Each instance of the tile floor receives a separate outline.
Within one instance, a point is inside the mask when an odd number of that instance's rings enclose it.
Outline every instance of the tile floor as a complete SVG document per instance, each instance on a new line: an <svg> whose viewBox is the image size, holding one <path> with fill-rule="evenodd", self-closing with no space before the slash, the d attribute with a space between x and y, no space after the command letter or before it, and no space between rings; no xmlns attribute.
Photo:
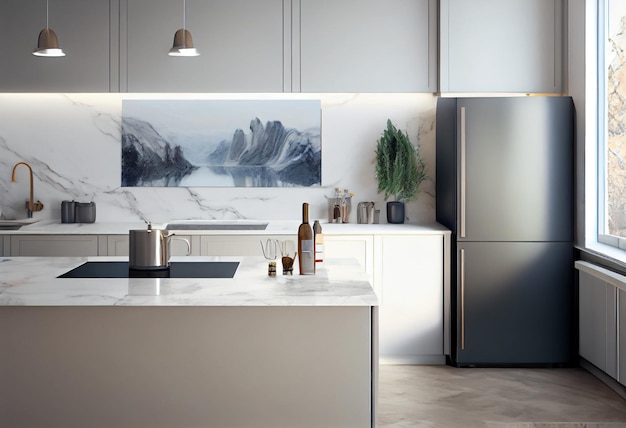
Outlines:
<svg viewBox="0 0 626 428"><path fill-rule="evenodd" d="M400 366L380 365L378 413L378 427L473 428L626 428L626 401L585 370L576 368L548 369L455 368L447 366Z"/></svg>

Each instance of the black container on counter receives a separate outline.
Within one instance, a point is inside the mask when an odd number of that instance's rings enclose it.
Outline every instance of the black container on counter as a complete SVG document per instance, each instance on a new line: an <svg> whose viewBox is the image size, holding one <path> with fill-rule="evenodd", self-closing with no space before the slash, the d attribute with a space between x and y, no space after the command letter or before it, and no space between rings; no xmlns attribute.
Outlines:
<svg viewBox="0 0 626 428"><path fill-rule="evenodd" d="M61 217L62 223L75 223L75 208L76 204L74 201L70 201L66 200L67 201L62 201L61 206Z"/></svg>
<svg viewBox="0 0 626 428"><path fill-rule="evenodd" d="M96 207L95 202L76 202L75 213L75 223L94 223L96 219Z"/></svg>

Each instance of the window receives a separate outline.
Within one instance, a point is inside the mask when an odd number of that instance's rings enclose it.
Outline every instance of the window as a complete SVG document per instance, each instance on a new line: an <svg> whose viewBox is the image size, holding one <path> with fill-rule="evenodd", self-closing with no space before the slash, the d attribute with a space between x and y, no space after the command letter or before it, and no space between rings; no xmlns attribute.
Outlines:
<svg viewBox="0 0 626 428"><path fill-rule="evenodd" d="M598 240L602 243L626 250L626 2L622 0L606 0L598 2L602 5L599 11L598 58L598 114Z"/></svg>

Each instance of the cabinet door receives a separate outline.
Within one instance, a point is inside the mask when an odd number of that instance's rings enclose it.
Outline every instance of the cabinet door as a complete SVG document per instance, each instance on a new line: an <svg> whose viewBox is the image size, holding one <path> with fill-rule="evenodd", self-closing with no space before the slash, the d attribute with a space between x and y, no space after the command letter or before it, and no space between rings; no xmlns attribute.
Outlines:
<svg viewBox="0 0 626 428"><path fill-rule="evenodd" d="M336 258L345 259L356 259L368 275L369 279L373 284L373 236L369 235L324 235L324 260Z"/></svg>
<svg viewBox="0 0 626 428"><path fill-rule="evenodd" d="M435 0L397 0L390 2L375 0L301 0L299 18L300 32L294 34L294 44L301 50L294 55L294 91L309 92L436 92L436 20L437 8Z"/></svg>
<svg viewBox="0 0 626 428"><path fill-rule="evenodd" d="M404 364L426 363L431 364L444 363L443 348L443 237L439 235L407 236L390 236L381 236L375 243L377 260L376 269L377 281L382 281L381 290L378 294L379 302L379 352L382 361Z"/></svg>
<svg viewBox="0 0 626 428"><path fill-rule="evenodd" d="M3 41L2 56L0 63L0 92L108 92L110 87L110 0L54 0L49 2L49 27L57 34L60 47L67 53L65 57L46 58L33 56L32 51L36 48L39 32L46 27L46 0L1 0L0 5L0 36Z"/></svg>
<svg viewBox="0 0 626 428"><path fill-rule="evenodd" d="M563 5L561 0L440 0L440 92L512 92L535 93L562 93L562 27Z"/></svg>
<svg viewBox="0 0 626 428"><path fill-rule="evenodd" d="M186 28L192 34L194 45L201 54L196 57L169 57L168 52L172 45L175 31L183 26L183 2L167 0L125 0L126 7L122 6L123 31L122 64L122 89L131 92L283 92L283 0L186 0Z"/></svg>
<svg viewBox="0 0 626 428"><path fill-rule="evenodd" d="M262 248L266 243L268 239L273 240L285 241L292 240L297 249L297 235L206 235L201 237L201 246L200 255L205 256L263 256ZM280 254L278 254L277 261L280 259Z"/></svg>
<svg viewBox="0 0 626 428"><path fill-rule="evenodd" d="M465 242L457 245L457 321L456 330L457 342L456 361L462 365L550 364L567 363L570 359L570 323L574 265L572 244L566 243L515 242Z"/></svg>
<svg viewBox="0 0 626 428"><path fill-rule="evenodd" d="M18 256L73 257L98 256L98 237L95 235L11 235L11 256Z"/></svg>

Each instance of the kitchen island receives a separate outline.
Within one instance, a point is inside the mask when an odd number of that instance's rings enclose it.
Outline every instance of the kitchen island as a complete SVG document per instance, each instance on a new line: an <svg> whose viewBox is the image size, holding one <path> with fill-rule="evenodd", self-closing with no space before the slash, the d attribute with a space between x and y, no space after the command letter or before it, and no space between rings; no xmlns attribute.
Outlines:
<svg viewBox="0 0 626 428"><path fill-rule="evenodd" d="M360 265L350 260L329 260L316 276L282 276L279 261L277 277L268 277L266 260L254 257L185 257L185 261L206 261L235 260L240 262L233 279L143 278L107 279L56 278L87 261L123 260L123 258L55 258L0 258L0 427L189 427L212 426L261 427L375 426L377 368L377 298Z"/></svg>

